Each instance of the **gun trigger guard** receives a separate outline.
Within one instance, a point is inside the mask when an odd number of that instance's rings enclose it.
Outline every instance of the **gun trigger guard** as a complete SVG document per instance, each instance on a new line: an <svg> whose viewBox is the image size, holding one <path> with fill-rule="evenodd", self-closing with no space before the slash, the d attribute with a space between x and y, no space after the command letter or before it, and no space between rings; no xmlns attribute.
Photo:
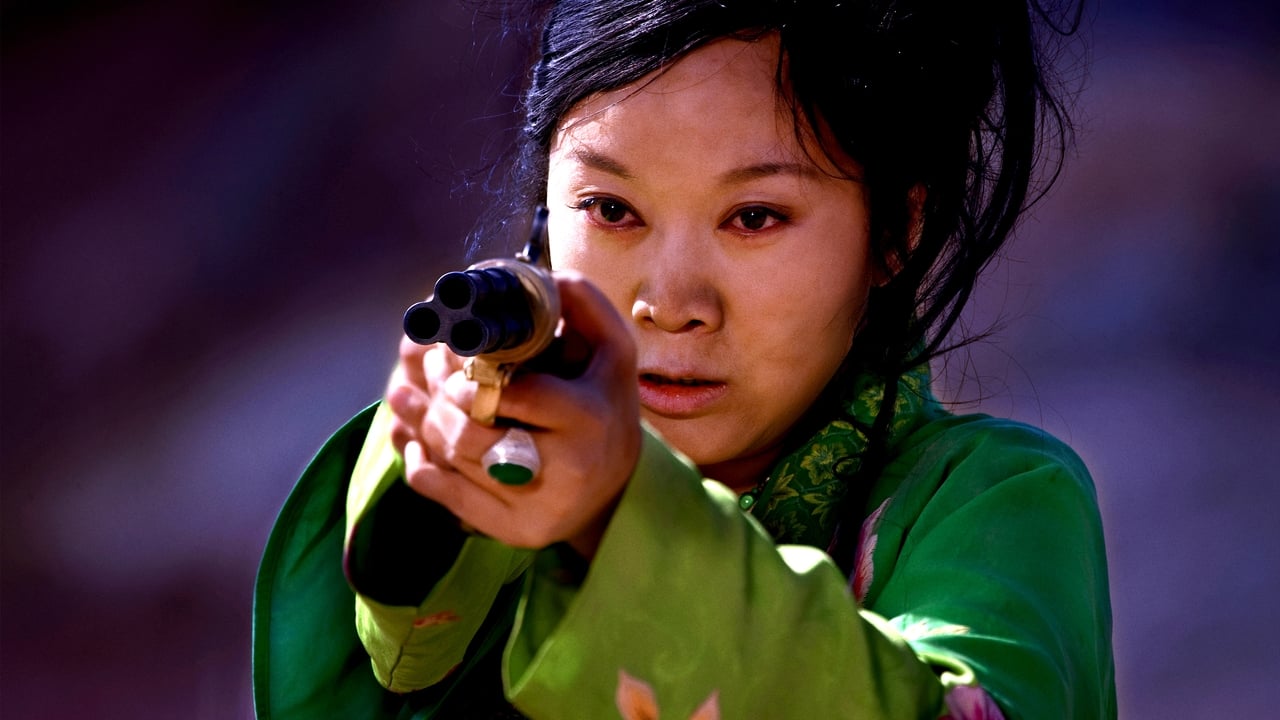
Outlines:
<svg viewBox="0 0 1280 720"><path fill-rule="evenodd" d="M467 379L476 382L477 386L470 413L472 419L486 426L494 426L500 401L502 390L509 382L515 367L515 364L497 364L485 361L473 356L464 364L464 374Z"/></svg>

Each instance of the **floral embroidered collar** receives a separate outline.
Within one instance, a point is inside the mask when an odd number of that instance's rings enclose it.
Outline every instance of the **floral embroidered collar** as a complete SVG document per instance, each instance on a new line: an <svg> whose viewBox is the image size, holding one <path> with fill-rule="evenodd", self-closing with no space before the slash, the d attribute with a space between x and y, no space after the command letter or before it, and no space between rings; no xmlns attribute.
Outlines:
<svg viewBox="0 0 1280 720"><path fill-rule="evenodd" d="M868 374L861 374L842 396L836 417L776 464L763 486L743 496L740 505L752 513L779 543L808 545L830 550L841 518L844 503L863 468L876 420L885 399L886 381ZM931 392L928 364L924 364L898 378L892 414L885 427L888 448L940 409Z"/></svg>

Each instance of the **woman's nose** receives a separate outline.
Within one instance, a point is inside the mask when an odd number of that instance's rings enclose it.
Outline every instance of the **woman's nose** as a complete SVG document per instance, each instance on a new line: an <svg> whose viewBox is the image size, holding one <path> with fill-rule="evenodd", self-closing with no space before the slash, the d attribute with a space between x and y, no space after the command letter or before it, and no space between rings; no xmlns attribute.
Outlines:
<svg viewBox="0 0 1280 720"><path fill-rule="evenodd" d="M724 304L717 279L718 264L714 256L714 238L697 238L684 234L672 234L665 237L651 237L644 240L650 246L641 271L641 277L632 306L632 317L638 324L668 332L715 331L722 326L724 314Z"/></svg>

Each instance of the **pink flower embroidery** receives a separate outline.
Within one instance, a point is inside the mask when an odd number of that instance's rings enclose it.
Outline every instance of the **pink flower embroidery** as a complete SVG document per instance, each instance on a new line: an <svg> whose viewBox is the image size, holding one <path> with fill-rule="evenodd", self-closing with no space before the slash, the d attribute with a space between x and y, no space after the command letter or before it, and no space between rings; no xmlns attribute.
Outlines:
<svg viewBox="0 0 1280 720"><path fill-rule="evenodd" d="M431 615L418 618L414 620L413 627L418 628L422 628L451 623L460 620L460 616L449 610L445 610Z"/></svg>
<svg viewBox="0 0 1280 720"><path fill-rule="evenodd" d="M877 542L877 532L880 519L890 502L891 498L886 498L880 505L864 522L860 530L856 555L857 559L854 574L851 580L850 585L857 602L862 603L873 581L874 575L873 555Z"/></svg>
<svg viewBox="0 0 1280 720"><path fill-rule="evenodd" d="M618 686L616 694L616 703L623 720L659 720L660 716L656 695L650 685L620 669ZM719 720L718 690L712 692L688 720Z"/></svg>
<svg viewBox="0 0 1280 720"><path fill-rule="evenodd" d="M945 699L948 712L941 720L1005 720L1004 716L999 708L986 692L979 686L957 686L948 693Z"/></svg>

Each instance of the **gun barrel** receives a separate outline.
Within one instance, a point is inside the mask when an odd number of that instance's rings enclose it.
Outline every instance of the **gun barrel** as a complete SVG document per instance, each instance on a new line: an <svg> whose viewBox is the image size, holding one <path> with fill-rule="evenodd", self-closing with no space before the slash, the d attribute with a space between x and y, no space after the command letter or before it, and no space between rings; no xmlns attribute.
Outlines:
<svg viewBox="0 0 1280 720"><path fill-rule="evenodd" d="M504 267L490 266L446 273L437 280L432 299L412 305L404 315L404 330L411 340L423 344L445 342L457 355L470 356L493 353L518 346L530 340L535 333L534 311L530 306L532 301L516 273Z"/></svg>

